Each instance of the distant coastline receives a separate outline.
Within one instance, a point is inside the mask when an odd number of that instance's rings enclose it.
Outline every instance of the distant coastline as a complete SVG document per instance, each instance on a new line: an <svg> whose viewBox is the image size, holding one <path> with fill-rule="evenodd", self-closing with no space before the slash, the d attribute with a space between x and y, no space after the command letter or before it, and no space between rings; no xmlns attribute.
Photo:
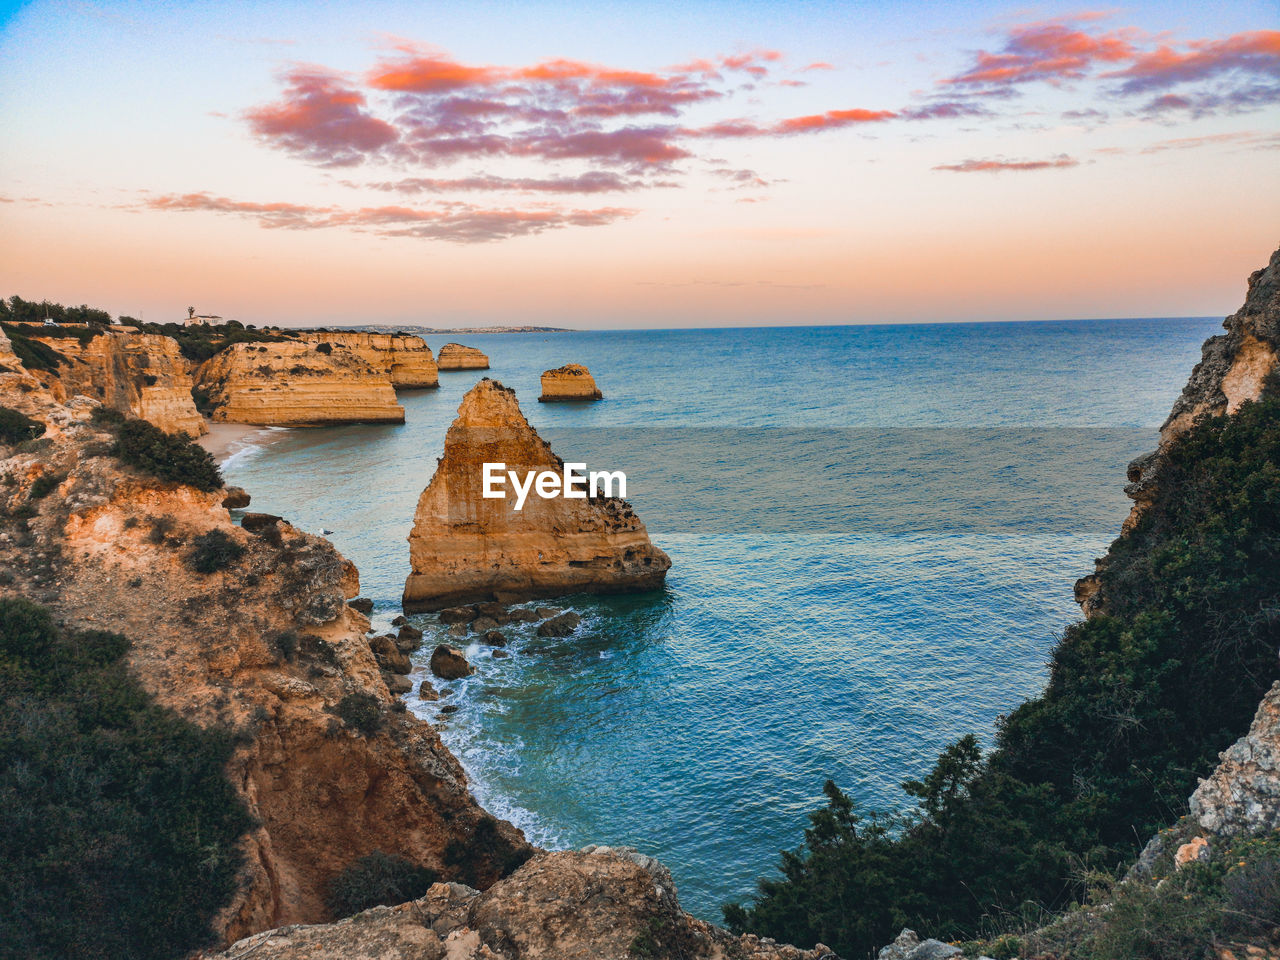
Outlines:
<svg viewBox="0 0 1280 960"><path fill-rule="evenodd" d="M344 325L337 326L296 328L300 330L322 330L368 332L374 333L393 332L422 336L463 334L468 335L498 333L554 333L579 332L569 328L563 328L540 326L510 326L437 328L418 325L375 324L357 325Z"/></svg>

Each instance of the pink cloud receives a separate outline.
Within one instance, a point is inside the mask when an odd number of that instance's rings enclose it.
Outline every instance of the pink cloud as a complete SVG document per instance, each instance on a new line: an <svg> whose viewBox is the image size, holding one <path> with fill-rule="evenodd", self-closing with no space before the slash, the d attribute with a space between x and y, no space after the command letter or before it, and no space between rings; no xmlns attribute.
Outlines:
<svg viewBox="0 0 1280 960"><path fill-rule="evenodd" d="M396 127L368 113L366 96L342 81L337 74L322 67L296 66L284 76L288 88L279 102L246 111L245 117L253 133L262 140L322 165L339 166L355 164L394 145L399 137Z"/></svg>
<svg viewBox="0 0 1280 960"><path fill-rule="evenodd" d="M1103 74L1104 77L1124 79L1120 92L1131 93L1170 88L1175 85L1203 80L1230 72L1280 79L1280 31L1271 30L1241 33L1216 41L1193 41L1184 53L1163 45L1154 51L1133 56L1131 66Z"/></svg>
<svg viewBox="0 0 1280 960"><path fill-rule="evenodd" d="M1032 171L1076 167L1080 161L1065 155L1060 155L1049 160L1033 161L1012 161L997 159L989 159L985 160L971 159L954 164L946 164L933 167L934 170L957 172L988 172L995 173L1009 171Z"/></svg>
<svg viewBox="0 0 1280 960"><path fill-rule="evenodd" d="M634 178L627 178L615 173L606 171L591 171L571 177L515 178L485 175L457 178L407 178L395 181L368 184L372 189L410 194L455 192L498 191L540 193L584 194L631 191L648 186L661 185Z"/></svg>
<svg viewBox="0 0 1280 960"><path fill-rule="evenodd" d="M1015 27L1011 30L1002 50L996 53L980 51L970 69L943 82L954 85L998 85L1019 84L1034 81L1058 81L1084 77L1095 64L1120 62L1131 59L1136 52L1131 42L1133 31L1112 31L1100 34L1090 34L1061 22L1051 21Z"/></svg>
<svg viewBox="0 0 1280 960"><path fill-rule="evenodd" d="M273 202L236 201L202 192L149 198L143 203L151 209L174 212L209 212L242 216L255 221L265 228L310 229L344 228L392 237L410 237L464 243L488 242L530 235L571 226L603 226L634 215L636 210L616 207L592 209L535 209L487 208L466 204L450 203L434 209L422 209L399 206L367 207L351 210L327 206L312 206Z"/></svg>

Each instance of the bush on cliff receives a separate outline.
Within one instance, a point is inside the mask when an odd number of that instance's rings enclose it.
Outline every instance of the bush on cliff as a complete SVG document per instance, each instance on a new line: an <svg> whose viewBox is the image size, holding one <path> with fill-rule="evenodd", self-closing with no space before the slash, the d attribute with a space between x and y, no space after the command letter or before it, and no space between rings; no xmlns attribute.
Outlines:
<svg viewBox="0 0 1280 960"><path fill-rule="evenodd" d="M162 480L189 485L206 492L221 488L223 484L221 473L212 456L204 449L184 435L166 433L145 420L129 419L119 426L114 455L123 462L140 469Z"/></svg>
<svg viewBox="0 0 1280 960"><path fill-rule="evenodd" d="M47 611L23 599L0 599L0 905L0 954L37 960L60 958L174 958L210 943L210 921L235 891L240 839L252 822L223 772L231 747L225 735L197 727L155 703L128 670L124 658L129 642L115 633L59 631Z"/></svg>
<svg viewBox="0 0 1280 960"><path fill-rule="evenodd" d="M46 429L44 424L8 407L0 406L0 441L7 444L14 445L42 436Z"/></svg>
<svg viewBox="0 0 1280 960"><path fill-rule="evenodd" d="M23 331L31 332L31 328L19 327L0 322L0 328L8 338L15 353L22 365L29 371L45 370L54 371L60 366L69 363L68 359L62 354L46 345L30 338Z"/></svg>
<svg viewBox="0 0 1280 960"><path fill-rule="evenodd" d="M216 528L194 538L193 550L188 554L187 561L190 567L198 573L208 574L223 570L241 558L246 551L244 547L225 531Z"/></svg>
<svg viewBox="0 0 1280 960"><path fill-rule="evenodd" d="M1081 869L1115 872L1131 861L1147 838L1185 812L1186 799L1215 763L1217 753L1246 731L1257 703L1275 676L1280 633L1280 399L1273 392L1262 402L1244 404L1235 416L1204 419L1169 449L1154 502L1136 526L1114 543L1100 574L1107 612L1069 627L1053 655L1047 689L999 722L993 751L984 759L973 736L948 747L929 776L903 785L917 807L903 818L860 818L852 802L829 783L827 807L813 814L801 849L783 854L780 879L762 880L755 903L725 907L729 926L803 944L821 940L847 955L860 955L885 943L905 924L949 940L1021 923L1029 910L1058 909L1084 894Z"/></svg>
<svg viewBox="0 0 1280 960"><path fill-rule="evenodd" d="M379 905L394 905L421 898L438 878L437 872L416 865L401 857L376 851L361 858L337 875L329 884L327 906L335 918L345 917Z"/></svg>

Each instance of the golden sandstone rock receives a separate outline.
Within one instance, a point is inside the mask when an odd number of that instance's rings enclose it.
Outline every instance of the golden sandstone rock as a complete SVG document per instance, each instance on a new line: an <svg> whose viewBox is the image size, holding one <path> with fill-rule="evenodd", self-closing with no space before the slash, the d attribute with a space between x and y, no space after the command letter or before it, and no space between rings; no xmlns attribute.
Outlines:
<svg viewBox="0 0 1280 960"><path fill-rule="evenodd" d="M662 585L671 560L652 544L643 523L626 500L608 495L578 499L529 497L517 511L514 496L493 500L483 496L484 463L504 463L512 471L563 471L563 464L522 415L514 391L486 377L467 393L446 436L444 454L418 504L410 539L411 569L403 597L406 611L437 609L463 602L496 599L507 601L582 592L629 592L656 589Z"/></svg>
<svg viewBox="0 0 1280 960"><path fill-rule="evenodd" d="M439 370L450 370L489 369L489 358L478 349L454 343L449 343L441 348L438 363Z"/></svg>
<svg viewBox="0 0 1280 960"><path fill-rule="evenodd" d="M215 408L213 420L262 425L310 426L343 423L404 423L404 409L398 404L389 374L379 366L375 367L353 350L334 347L326 353L320 343L298 342L232 344L199 367L196 385L207 392Z"/></svg>
<svg viewBox="0 0 1280 960"><path fill-rule="evenodd" d="M95 404L62 405L7 357L0 342L0 405L22 410L46 424L45 442L27 451L0 443L0 476L56 475L66 478L28 522L24 541L0 537L0 596L33 596L73 629L104 629L130 638L129 668L157 701L194 723L236 733L237 745L226 772L257 824L245 837L241 887L215 923L225 943L280 924L327 921L326 886L341 871L372 851L390 851L441 873L487 887L530 850L517 830L485 813L470 794L465 773L431 726L396 707L366 634L370 621L345 603L359 592L358 573L328 542L278 521L256 534L234 525L222 503L227 490L204 491L147 477L102 454L111 437L89 418ZM199 573L188 560L192 541L216 530L245 550L241 557L213 573ZM339 720L341 702L358 694L377 706L377 729L353 729ZM0 511L23 494L24 482L0 489Z"/></svg>
<svg viewBox="0 0 1280 960"><path fill-rule="evenodd" d="M585 366L571 363L552 370L545 371L541 376L541 386L542 392L538 402L568 401L585 400L590 401L603 399L602 393L598 388L591 374Z"/></svg>
<svg viewBox="0 0 1280 960"><path fill-rule="evenodd" d="M376 369L381 369L388 374L394 389L412 389L435 388L439 386L437 365L430 349L421 337L408 335L342 331L336 332L306 331L297 335L299 339L313 344L328 343L335 349L345 349L353 352Z"/></svg>
<svg viewBox="0 0 1280 960"><path fill-rule="evenodd" d="M128 328L109 329L81 343L76 337L42 337L40 327L32 327L30 336L60 353L71 362L57 368L48 383L56 398L65 401L77 395L88 396L117 411L147 420L169 433L184 432L196 438L207 432L207 426L194 405L189 363L181 354L177 342L167 336L140 333Z"/></svg>

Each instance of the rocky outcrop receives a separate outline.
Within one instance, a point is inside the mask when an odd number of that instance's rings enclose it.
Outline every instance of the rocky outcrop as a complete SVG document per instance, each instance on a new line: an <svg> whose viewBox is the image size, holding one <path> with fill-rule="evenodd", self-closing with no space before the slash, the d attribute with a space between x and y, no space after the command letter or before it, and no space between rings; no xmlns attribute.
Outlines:
<svg viewBox="0 0 1280 960"><path fill-rule="evenodd" d="M489 369L489 358L478 349L454 343L448 343L441 348L438 361L439 370L456 370Z"/></svg>
<svg viewBox="0 0 1280 960"><path fill-rule="evenodd" d="M1220 763L1209 778L1202 780L1190 800L1190 812L1202 829L1210 834L1220 836L1256 835L1280 829L1280 680L1263 697L1248 733L1219 755Z"/></svg>
<svg viewBox="0 0 1280 960"><path fill-rule="evenodd" d="M18 408L48 424L44 439L29 450L0 446L0 476L14 480L0 485L0 514L25 506L29 519L0 519L0 595L24 595L47 606L71 629L107 629L130 637L129 667L156 700L197 724L227 731L237 745L226 772L258 824L245 836L241 888L217 922L228 942L279 924L328 920L324 894L331 878L374 850L391 852L452 878L487 887L519 863L530 852L517 830L485 814L469 793L465 774L430 725L399 708L367 639L370 622L345 602L358 594L358 572L326 541L277 520L256 534L235 525L221 502L227 493L156 481L122 466L109 454L111 437L90 418L96 402L60 404L22 372L0 372L0 405ZM213 573L198 573L192 561L198 538L216 530L244 552ZM59 476L56 495L29 499L32 477ZM361 706L359 722L348 722L347 704Z"/></svg>
<svg viewBox="0 0 1280 960"><path fill-rule="evenodd" d="M190 367L173 338L125 329L109 329L83 341L74 337L40 336L40 328L32 327L31 337L55 350L69 361L46 376L55 396L64 401L78 395L87 396L114 410L149 421L167 432L200 436L207 432L207 427L193 400Z"/></svg>
<svg viewBox="0 0 1280 960"><path fill-rule="evenodd" d="M1277 370L1277 359L1280 354L1280 249L1274 251L1267 266L1250 274L1245 302L1237 312L1223 320L1226 333L1209 338L1202 347L1202 356L1161 429L1158 449L1134 460L1128 465L1125 492L1134 502L1121 533L1131 530L1155 500L1166 449L1201 416L1234 413L1244 401L1259 399ZM1099 576L1105 561L1098 561L1097 571L1077 581L1074 596L1087 617L1105 610L1106 600Z"/></svg>
<svg viewBox="0 0 1280 960"><path fill-rule="evenodd" d="M317 349L321 345L303 342L264 343L236 343L202 364L197 375L197 387L206 392L214 409L213 420L263 425L312 426L346 423L404 423L404 409L398 404L389 374L382 368L371 365L355 351L336 347L327 352Z"/></svg>
<svg viewBox="0 0 1280 960"><path fill-rule="evenodd" d="M297 339L317 345L328 343L333 350L345 349L358 356L371 366L387 373L395 389L414 389L435 388L439 386L437 365L430 349L421 337L408 335L359 332L333 332L305 331L297 334Z"/></svg>
<svg viewBox="0 0 1280 960"><path fill-rule="evenodd" d="M419 900L393 907L378 907L338 923L320 926L295 926L263 933L240 942L214 960L234 960L251 955L256 960L634 960L639 957L691 960L837 960L825 946L804 950L751 936L737 937L682 912L670 874L659 862L626 848L589 847L580 852L542 853L484 893L459 884L437 883Z"/></svg>
<svg viewBox="0 0 1280 960"><path fill-rule="evenodd" d="M483 464L500 462L521 475L531 471L563 472L563 462L525 420L513 391L486 377L466 394L445 439L444 455L418 503L410 539L411 572L402 595L406 610L438 609L474 600L516 600L583 592L629 592L661 588L671 560L652 544L642 522L625 499L597 496L583 499L543 498L531 493L519 511L513 495L500 499L483 497Z"/></svg>
<svg viewBox="0 0 1280 960"><path fill-rule="evenodd" d="M584 400L589 401L600 400L603 396L587 368L580 364L568 364L555 369L546 371L541 376L541 394L539 402L572 401Z"/></svg>

